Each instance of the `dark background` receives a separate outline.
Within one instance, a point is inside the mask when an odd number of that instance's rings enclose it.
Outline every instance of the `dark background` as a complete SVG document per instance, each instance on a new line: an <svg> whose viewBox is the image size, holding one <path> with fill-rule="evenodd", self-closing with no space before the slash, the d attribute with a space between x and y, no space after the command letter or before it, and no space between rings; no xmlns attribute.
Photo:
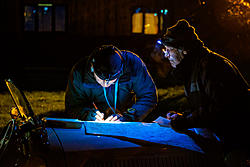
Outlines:
<svg viewBox="0 0 250 167"><path fill-rule="evenodd" d="M76 61L81 57L88 55L95 47L104 44L113 44L122 49L127 49L136 53L144 60L156 82L157 86L171 85L171 80L163 76L159 76L155 69L156 68L160 69L163 63L158 64L151 59L150 55L154 48L155 42L160 35L165 32L166 28L175 24L178 19L183 18L187 19L190 23L196 27L197 33L208 48L230 59L239 69L248 82L250 81L250 61L249 54L250 48L249 44L250 34L249 28L250 21L249 0L244 0L245 4L242 3L234 4L232 0L209 0L205 1L197 0L153 0L61 0L46 1L35 0L0 0L0 31L1 51L0 78L2 82L5 79L10 78L16 82L24 89L49 90L64 90L66 87L67 78L71 68ZM39 3L50 3L54 5L64 5L66 10L65 27L65 32L40 32L36 31L30 32L24 31L24 5L35 5ZM158 12L162 9L168 9L168 13L164 18L164 29L155 35L135 34L132 33L132 15L139 7L144 13L151 12ZM3 86L1 81L1 91Z"/></svg>

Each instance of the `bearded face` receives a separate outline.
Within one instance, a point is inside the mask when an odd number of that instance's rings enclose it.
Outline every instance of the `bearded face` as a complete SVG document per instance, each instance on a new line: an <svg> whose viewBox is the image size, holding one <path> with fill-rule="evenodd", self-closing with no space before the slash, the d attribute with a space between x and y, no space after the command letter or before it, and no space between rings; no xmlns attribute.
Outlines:
<svg viewBox="0 0 250 167"><path fill-rule="evenodd" d="M170 63L173 68L176 68L177 65L180 64L180 63L184 57L183 54L184 51L180 49L175 48L167 46L166 45L164 49L163 47L164 56L166 59L167 57Z"/></svg>

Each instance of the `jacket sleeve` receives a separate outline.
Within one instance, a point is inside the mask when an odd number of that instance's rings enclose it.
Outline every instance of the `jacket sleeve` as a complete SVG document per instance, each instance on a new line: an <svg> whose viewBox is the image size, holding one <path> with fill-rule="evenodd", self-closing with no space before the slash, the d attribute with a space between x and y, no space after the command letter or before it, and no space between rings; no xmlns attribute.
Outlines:
<svg viewBox="0 0 250 167"><path fill-rule="evenodd" d="M73 69L70 74L66 90L65 95L65 109L67 114L72 118L83 120L94 120L95 113L92 108L91 106L91 102L90 102L87 94L84 90L82 82L82 75L77 71Z"/></svg>
<svg viewBox="0 0 250 167"><path fill-rule="evenodd" d="M135 117L135 121L142 121L153 109L156 105L158 100L157 94L157 90L152 78L149 73L146 67L146 66L140 58L136 56L136 58L134 62L133 63L134 68L132 80L133 84L133 90L136 95L136 102L132 107L135 111L134 115Z"/></svg>
<svg viewBox="0 0 250 167"><path fill-rule="evenodd" d="M201 96L196 96L195 93L191 93L188 98L198 103L197 107L191 109L191 113L182 117L179 117L175 120L171 121L171 124L174 129L179 129L179 130L191 128L206 128L210 127L214 125L228 126L234 122L235 112L239 114L241 110L240 107L244 105L243 96L245 87L239 75L235 72L233 68L228 68L231 66L221 65L220 67L214 68L218 70L206 70L203 76L208 76L200 80L200 91L198 92Z"/></svg>

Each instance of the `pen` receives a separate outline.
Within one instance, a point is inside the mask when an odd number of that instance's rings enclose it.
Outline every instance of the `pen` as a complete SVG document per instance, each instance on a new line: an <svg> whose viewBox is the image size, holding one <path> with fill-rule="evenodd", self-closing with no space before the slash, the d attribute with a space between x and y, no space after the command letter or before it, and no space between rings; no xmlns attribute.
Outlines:
<svg viewBox="0 0 250 167"><path fill-rule="evenodd" d="M96 110L97 110L96 113L100 120L98 121L104 121L104 114L100 112L98 108L97 107L93 101L93 105Z"/></svg>
<svg viewBox="0 0 250 167"><path fill-rule="evenodd" d="M96 110L98 110L98 109L94 102L93 101L93 105Z"/></svg>

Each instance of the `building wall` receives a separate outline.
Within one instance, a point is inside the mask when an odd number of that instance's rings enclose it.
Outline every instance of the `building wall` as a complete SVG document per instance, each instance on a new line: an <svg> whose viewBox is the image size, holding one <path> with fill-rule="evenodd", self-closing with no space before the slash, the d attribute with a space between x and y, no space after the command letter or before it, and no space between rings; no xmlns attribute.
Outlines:
<svg viewBox="0 0 250 167"><path fill-rule="evenodd" d="M156 9L164 8L166 5L165 1L159 1L127 0L88 0L84 1L72 0L69 6L69 31L73 33L79 32L83 35L106 36L126 36L131 35L131 16L134 10L139 7L141 8Z"/></svg>
<svg viewBox="0 0 250 167"><path fill-rule="evenodd" d="M23 29L23 5L35 5L39 3L51 3L57 5L65 5L67 12L67 30L69 33L76 34L74 33L84 36L131 36L131 17L136 8L141 8L145 10L143 11L151 10L170 9L168 15L168 26L172 25L176 20L176 18L184 16L190 15L190 9L194 11L198 4L197 0L191 0L187 2L183 0L173 1L163 0L159 1L145 0L50 0L45 2L38 0L14 0L10 1L6 0L1 0L1 7L3 15L1 17L3 18L2 24L5 20L5 29L10 30L14 32L18 32L22 33Z"/></svg>
<svg viewBox="0 0 250 167"><path fill-rule="evenodd" d="M0 28L9 31L18 32L22 33L23 29L23 6L29 4L29 5L41 3L50 3L58 5L65 5L67 12L67 27L68 32L73 33L78 33L84 36L127 36L131 35L131 16L136 8L141 8L147 10L153 9L151 10L169 9L168 20L169 26L173 24L177 18L185 16L186 17L192 14L192 11L195 11L198 7L198 0L189 0L188 2L184 0L173 1L163 0L154 1L150 0L49 0L45 2L40 0L1 0L1 19L4 26Z"/></svg>
<svg viewBox="0 0 250 167"><path fill-rule="evenodd" d="M179 18L187 18L193 22L197 29L197 33L209 48L230 58L242 69L243 74L248 75L248 81L250 81L249 76L250 71L249 64L250 59L248 57L249 49L249 37L244 40L240 37L236 31L232 37L232 33L228 33L219 28L214 17L217 13L212 11L214 7L206 7L202 8L199 4L199 0L141 0L50 0L45 3L52 3L56 5L65 5L67 10L66 27L66 32L59 33L55 32L42 33L38 32L27 33L23 31L23 7L28 4L30 5L45 2L40 0L0 0L0 18L1 22L0 31L2 47L2 54L5 59L0 65L0 77L5 76L1 74L11 71L19 76L24 73L33 68L25 68L31 66L39 68L48 67L64 68L67 74L72 66L80 57L88 55L94 47L104 44L113 44L122 49L128 49L146 58L150 56L150 50L157 36L153 35L131 34L132 15L136 8L141 8L145 11L152 10L168 9L167 20L165 28L175 24ZM235 43L236 36L239 42ZM30 79L35 76L29 76ZM37 74L37 72L32 73Z"/></svg>

